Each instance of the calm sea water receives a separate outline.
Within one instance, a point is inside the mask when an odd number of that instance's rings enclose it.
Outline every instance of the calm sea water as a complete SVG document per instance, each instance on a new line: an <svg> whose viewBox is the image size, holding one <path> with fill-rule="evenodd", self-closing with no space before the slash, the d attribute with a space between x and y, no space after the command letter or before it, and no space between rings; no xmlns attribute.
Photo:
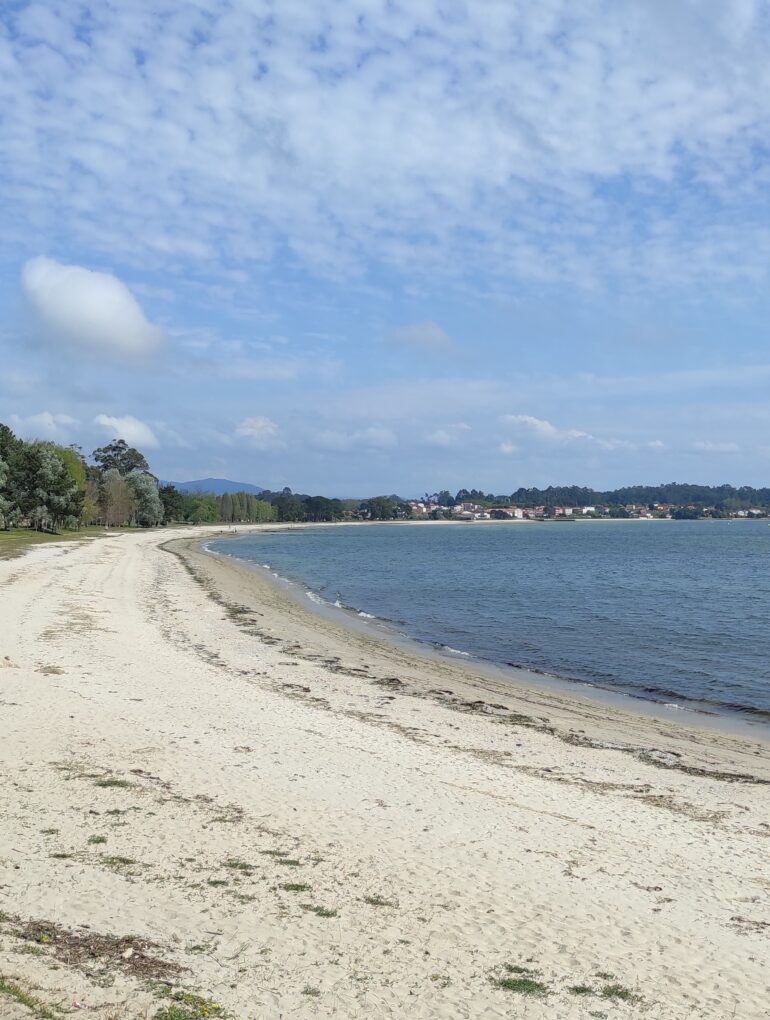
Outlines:
<svg viewBox="0 0 770 1020"><path fill-rule="evenodd" d="M381 619L412 638L496 663L516 665L650 699L709 709L738 711L770 720L770 528L766 522L630 522L499 525L350 526L267 533L210 544L214 550L261 565L333 604Z"/></svg>

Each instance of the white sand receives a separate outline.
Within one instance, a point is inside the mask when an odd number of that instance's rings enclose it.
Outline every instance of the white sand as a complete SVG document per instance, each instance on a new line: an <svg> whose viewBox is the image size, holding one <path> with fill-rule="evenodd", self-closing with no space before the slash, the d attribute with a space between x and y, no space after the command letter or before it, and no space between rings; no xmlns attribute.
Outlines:
<svg viewBox="0 0 770 1020"><path fill-rule="evenodd" d="M237 1018L326 1017L719 1018L770 1017L770 756L764 743L616 712L577 697L505 686L320 623L246 569L187 550L188 564L158 547L173 536L156 532L34 549L21 559L0 562L0 926L0 977L45 1004L101 1019L151 1017L170 1002L157 994L182 988L219 1003ZM130 949L84 963L56 936L24 940L25 923L53 921L78 935L135 935L158 944L149 954L187 969L150 990ZM527 968L549 993L543 998L499 988L493 978L521 976L504 966ZM766 780L739 782L657 766L644 758L651 750L660 762ZM0 983L0 1019L34 1016ZM600 996L612 984L631 990L638 1002ZM285 883L307 883L307 891L285 891ZM105 780L128 780L128 787L97 785ZM320 917L302 905L337 911ZM568 991L587 984L594 995Z"/></svg>

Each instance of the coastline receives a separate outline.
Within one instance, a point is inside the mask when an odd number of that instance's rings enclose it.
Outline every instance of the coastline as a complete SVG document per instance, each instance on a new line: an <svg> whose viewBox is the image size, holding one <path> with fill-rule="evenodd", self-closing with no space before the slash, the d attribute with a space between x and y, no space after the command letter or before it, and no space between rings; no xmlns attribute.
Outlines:
<svg viewBox="0 0 770 1020"><path fill-rule="evenodd" d="M313 663L320 657L342 657L381 679L395 671L413 685L418 696L444 700L436 685L454 683L458 698L473 701L487 697L496 702L507 699L512 710L533 726L554 727L566 739L609 741L618 744L628 741L681 743L705 748L714 740L736 741L751 748L746 763L765 752L770 760L770 733L767 728L724 714L709 715L685 710L668 711L664 704L521 669L506 669L474 658L444 655L406 636L375 631L368 620L356 620L351 613L304 602L302 586L289 586L256 565L203 548L211 539L164 543L166 550L177 554L224 607L247 607L260 615L259 633L281 646L281 634L292 634L285 647L293 655ZM485 701L477 707L484 713Z"/></svg>
<svg viewBox="0 0 770 1020"><path fill-rule="evenodd" d="M460 663L437 661L318 620L245 567L196 548L222 531L114 535L92 543L37 547L20 559L0 562L0 710L4 728L0 760L0 1018L35 1015L9 987L50 1009L58 1002L102 1020L153 1020L174 1003L204 1003L209 1013L245 1020L286 1017L505 1017L642 1020L757 1020L766 1015L770 887L766 876L770 798L770 756L764 743L608 708L576 695L501 684Z"/></svg>
<svg viewBox="0 0 770 1020"><path fill-rule="evenodd" d="M210 539L198 544L201 550L212 557L244 569L316 621L321 628L335 627L365 635L382 652L394 647L434 665L452 664L476 677L475 682L487 681L505 690L511 687L530 694L543 690L568 698L573 697L598 704L608 711L618 711L706 730L738 735L770 745L770 722L764 713L731 709L709 701L699 701L667 692L665 697L645 697L628 687L607 685L513 663L496 662L476 656L470 652L411 636L391 623L351 607L331 603L319 595L301 578L284 578L263 564L209 548ZM216 542L229 542L255 534L346 526L341 522L333 525L304 523L261 525L259 532L225 533L215 537ZM457 525L469 522L359 522L363 527L375 525L440 523ZM483 523L539 523L530 521L484 521Z"/></svg>

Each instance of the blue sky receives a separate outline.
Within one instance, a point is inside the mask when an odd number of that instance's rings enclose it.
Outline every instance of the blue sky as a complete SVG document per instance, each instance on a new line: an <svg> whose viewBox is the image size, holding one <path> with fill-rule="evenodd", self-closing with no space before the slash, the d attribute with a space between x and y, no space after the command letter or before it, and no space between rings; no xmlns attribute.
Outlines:
<svg viewBox="0 0 770 1020"><path fill-rule="evenodd" d="M663 480L770 484L768 285L770 281L770 4L753 0L646 0L638 3L501 0L353 0L347 3L254 0L10 1L0 9L0 417L21 434L95 447L119 434L145 451L157 475L179 479L213 475L328 494L358 495L468 486L509 493L520 485L582 482L600 487Z"/></svg>

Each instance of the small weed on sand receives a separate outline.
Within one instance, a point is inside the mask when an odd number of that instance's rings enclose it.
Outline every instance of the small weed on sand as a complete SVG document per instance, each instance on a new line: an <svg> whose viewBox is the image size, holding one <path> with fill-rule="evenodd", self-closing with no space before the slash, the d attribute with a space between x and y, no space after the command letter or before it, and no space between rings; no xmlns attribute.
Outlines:
<svg viewBox="0 0 770 1020"><path fill-rule="evenodd" d="M600 993L602 998L630 1002L632 1003L640 1001L640 997L626 987L619 984L611 984L603 987Z"/></svg>
<svg viewBox="0 0 770 1020"><path fill-rule="evenodd" d="M127 780L114 777L102 777L94 780L94 785L100 788L117 788L124 789L133 787L135 785Z"/></svg>
<svg viewBox="0 0 770 1020"><path fill-rule="evenodd" d="M93 835L88 838L88 843L94 845L105 844L107 841L107 837L102 835Z"/></svg>
<svg viewBox="0 0 770 1020"><path fill-rule="evenodd" d="M301 994L308 997L319 997L321 993L319 989L308 985L306 985L303 989Z"/></svg>
<svg viewBox="0 0 770 1020"><path fill-rule="evenodd" d="M307 904L300 904L301 908L306 911L314 914L319 917L326 918L337 917L337 910L324 907L319 905Z"/></svg>
<svg viewBox="0 0 770 1020"><path fill-rule="evenodd" d="M593 987L586 985L581 984L568 987L568 991L572 994L578 996L595 995Z"/></svg>
<svg viewBox="0 0 770 1020"><path fill-rule="evenodd" d="M388 900L378 895L368 895L363 897L363 901L369 905L377 907L396 907L397 903Z"/></svg>
<svg viewBox="0 0 770 1020"><path fill-rule="evenodd" d="M41 1020L56 1020L56 1014L48 1007L35 997L27 993L17 985L0 975L0 995L10 999L20 1005L24 1006L37 1018Z"/></svg>
<svg viewBox="0 0 770 1020"><path fill-rule="evenodd" d="M175 991L170 996L173 1004L162 1008L154 1014L154 1020L212 1020L212 1018L225 1018L227 1015L222 1007L217 1003L185 991Z"/></svg>
<svg viewBox="0 0 770 1020"><path fill-rule="evenodd" d="M281 884L280 888L289 892L302 892L309 891L312 887L306 883L290 883Z"/></svg>
<svg viewBox="0 0 770 1020"><path fill-rule="evenodd" d="M503 968L507 975L501 977L495 976L491 979L497 987L503 990L529 996L545 996L548 992L548 988L541 982L532 977L533 972L527 968L517 964L504 964Z"/></svg>

